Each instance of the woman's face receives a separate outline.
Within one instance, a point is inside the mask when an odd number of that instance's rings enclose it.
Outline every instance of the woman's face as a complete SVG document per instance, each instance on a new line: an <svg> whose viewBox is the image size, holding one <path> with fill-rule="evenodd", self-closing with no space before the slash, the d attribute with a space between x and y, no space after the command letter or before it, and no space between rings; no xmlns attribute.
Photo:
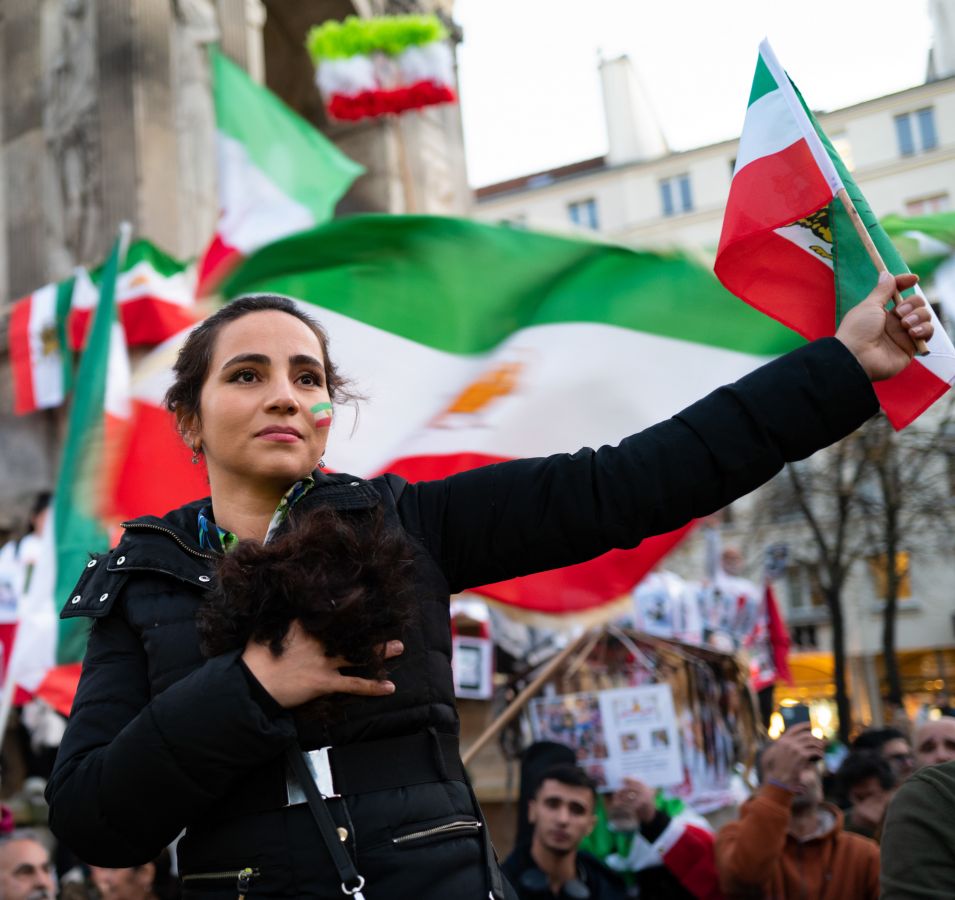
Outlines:
<svg viewBox="0 0 955 900"><path fill-rule="evenodd" d="M249 313L223 326L217 336L210 366L201 391L199 417L184 423L184 432L191 445L200 440L214 493L238 484L283 492L287 487L314 469L325 450L330 422L330 411L321 344L315 334L300 319L280 311L269 310Z"/></svg>

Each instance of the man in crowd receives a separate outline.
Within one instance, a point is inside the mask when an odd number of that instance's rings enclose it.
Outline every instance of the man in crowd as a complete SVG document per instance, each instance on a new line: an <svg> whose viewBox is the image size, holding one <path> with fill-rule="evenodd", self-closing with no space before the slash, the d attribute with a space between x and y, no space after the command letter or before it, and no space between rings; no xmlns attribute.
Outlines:
<svg viewBox="0 0 955 900"><path fill-rule="evenodd" d="M595 825L596 792L593 783L583 771L575 766L560 765L545 770L529 804L528 817L533 830L530 845L518 846L504 862L503 870L521 900L548 900L554 898L587 898L591 900L622 900L626 896L622 881L594 857L578 850L580 842Z"/></svg>
<svg viewBox="0 0 955 900"><path fill-rule="evenodd" d="M844 831L841 811L823 801L820 765L824 751L823 742L813 736L808 722L787 730L783 736L765 749L758 765L761 784L755 795L741 808L740 819L721 828L716 841L716 860L722 889L726 896L771 896L775 898L819 897L876 900L879 896L879 848L872 840Z"/></svg>
<svg viewBox="0 0 955 900"><path fill-rule="evenodd" d="M0 835L0 900L53 900L55 893L52 864L48 850L35 833L23 830L15 830L7 834Z"/></svg>
<svg viewBox="0 0 955 900"><path fill-rule="evenodd" d="M889 763L875 751L853 751L843 761L837 773L837 778L840 792L850 806L845 816L845 830L879 840L886 809L895 792L897 783Z"/></svg>
<svg viewBox="0 0 955 900"><path fill-rule="evenodd" d="M605 797L605 818L585 842L585 846L614 870L636 885L641 897L665 897L671 900L716 900L721 897L714 853L714 836L707 822L677 801L659 799L653 788L636 779L624 778L623 788Z"/></svg>
<svg viewBox="0 0 955 900"><path fill-rule="evenodd" d="M955 717L943 716L936 720L929 720L920 725L915 732L914 744L915 762L917 770L927 766L932 766L955 760Z"/></svg>
<svg viewBox="0 0 955 900"><path fill-rule="evenodd" d="M955 807L955 719L944 715L940 720L924 722L915 733L915 754L918 771L899 791L889 808L883 832L882 897L886 900L901 900L914 897L943 899L955 896L955 827L952 823L952 811Z"/></svg>
<svg viewBox="0 0 955 900"><path fill-rule="evenodd" d="M915 759L910 742L904 733L895 728L886 727L866 730L856 737L851 746L852 751L870 750L877 752L889 763L898 784L904 783L915 771Z"/></svg>

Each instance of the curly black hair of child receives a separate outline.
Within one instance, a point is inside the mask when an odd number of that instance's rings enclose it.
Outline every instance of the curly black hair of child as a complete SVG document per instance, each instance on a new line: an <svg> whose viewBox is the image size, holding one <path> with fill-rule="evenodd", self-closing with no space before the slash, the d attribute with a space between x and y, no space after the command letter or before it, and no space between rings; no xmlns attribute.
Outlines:
<svg viewBox="0 0 955 900"><path fill-rule="evenodd" d="M216 586L197 611L197 623L203 654L210 656L245 647L250 639L269 646L274 656L282 656L284 640L291 624L297 618L306 632L321 641L328 656L345 658L369 678L382 678L385 674L384 643L399 637L412 620L414 596L411 587L413 546L400 528L387 525L381 510L342 513L327 507L321 507L292 517L290 529L266 544L244 540L218 562Z"/></svg>

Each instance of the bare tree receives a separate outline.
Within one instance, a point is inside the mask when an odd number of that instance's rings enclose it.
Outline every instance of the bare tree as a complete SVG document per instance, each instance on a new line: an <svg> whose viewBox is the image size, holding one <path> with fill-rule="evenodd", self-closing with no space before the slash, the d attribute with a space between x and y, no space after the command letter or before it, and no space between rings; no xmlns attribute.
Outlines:
<svg viewBox="0 0 955 900"><path fill-rule="evenodd" d="M947 482L947 471L953 460L953 425L955 421L955 402L949 399L928 425L918 423L901 432L895 432L883 415L873 419L858 433L865 458L871 489L862 492L859 498L870 548L879 554L882 566L884 598L882 644L887 685L886 700L894 705L901 705L903 694L896 649L896 628L900 589L906 573L903 564L917 541L923 546L941 545L951 530L953 514L946 491L939 491L939 485Z"/></svg>
<svg viewBox="0 0 955 900"><path fill-rule="evenodd" d="M788 465L785 473L772 483L764 502L757 504L756 518L764 520L771 511L797 510L806 530L807 559L828 612L832 631L832 654L840 739L847 740L851 721L846 676L846 626L843 593L852 568L862 559L875 562L882 572L883 615L882 646L887 678L886 700L900 705L903 693L896 652L896 622L902 582L906 574L900 563L909 551L947 543L955 511L939 485L948 481L949 466L955 472L955 399L901 432L895 432L886 418L881 414L844 440L806 461ZM773 524L764 522L761 532L765 536Z"/></svg>

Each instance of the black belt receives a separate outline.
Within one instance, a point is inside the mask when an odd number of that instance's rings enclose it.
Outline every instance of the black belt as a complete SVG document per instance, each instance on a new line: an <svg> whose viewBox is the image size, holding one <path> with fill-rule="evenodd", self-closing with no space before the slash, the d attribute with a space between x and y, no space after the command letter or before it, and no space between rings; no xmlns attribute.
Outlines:
<svg viewBox="0 0 955 900"><path fill-rule="evenodd" d="M428 731L406 736L303 751L306 763L315 783L323 797L330 798L450 780L468 783L460 758L458 737L452 735ZM294 782L289 778L289 804L305 802L306 798L301 791L296 773Z"/></svg>

